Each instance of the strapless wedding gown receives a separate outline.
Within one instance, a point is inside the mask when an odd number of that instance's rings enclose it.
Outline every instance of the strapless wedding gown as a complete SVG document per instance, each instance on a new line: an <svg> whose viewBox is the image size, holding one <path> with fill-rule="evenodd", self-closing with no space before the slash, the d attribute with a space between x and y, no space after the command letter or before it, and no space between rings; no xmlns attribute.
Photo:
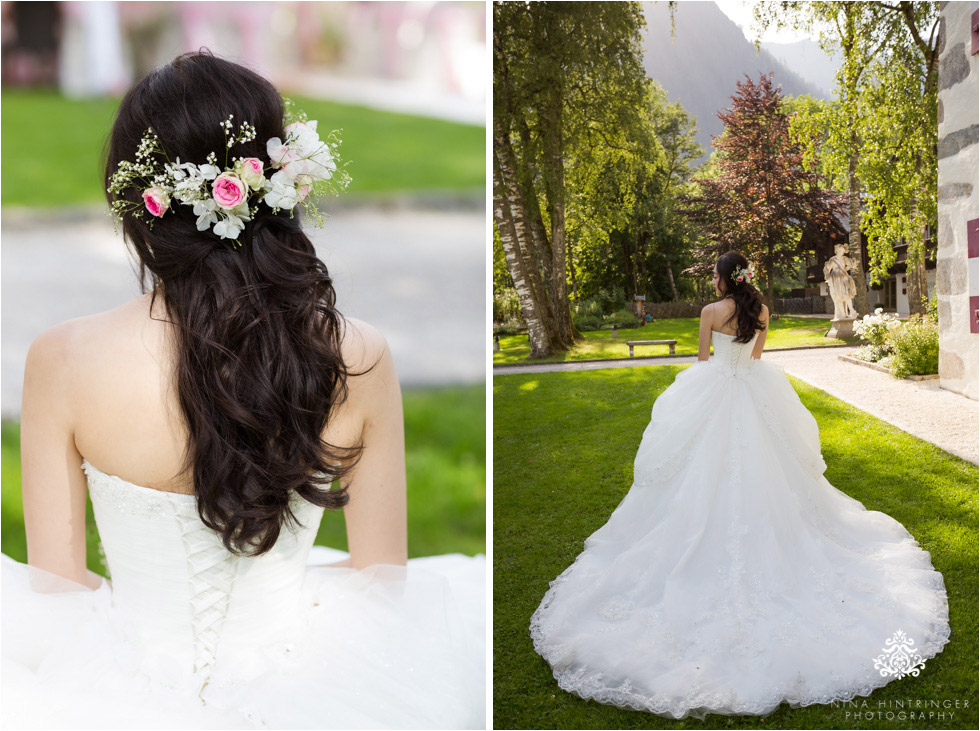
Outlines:
<svg viewBox="0 0 980 731"><path fill-rule="evenodd" d="M918 674L924 661L938 654L949 638L948 605L943 577L932 566L930 556L898 522L879 511L871 511L827 482L816 421L797 396L781 367L749 357L756 339L741 345L731 335L712 332L713 356L682 371L656 401L635 458L633 485L606 524L590 536L575 562L553 581L529 626L536 651L548 661L561 688L588 699L676 718L722 714L767 714L783 702L795 707L863 696L909 671Z"/></svg>
<svg viewBox="0 0 980 731"><path fill-rule="evenodd" d="M2 556L2 722L7 728L485 728L485 559L454 554L409 560L408 567L375 566L362 570L317 566L347 557L343 552L312 546L324 509L295 496L292 505L301 525L283 530L273 549L258 557L234 557L197 515L195 497L145 488L103 473L85 460L83 466L112 582L93 591Z"/></svg>

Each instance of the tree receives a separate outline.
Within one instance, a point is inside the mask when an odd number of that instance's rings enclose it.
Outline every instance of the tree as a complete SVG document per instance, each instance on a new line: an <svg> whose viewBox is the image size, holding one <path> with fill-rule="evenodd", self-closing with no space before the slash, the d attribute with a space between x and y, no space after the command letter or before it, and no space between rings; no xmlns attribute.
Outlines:
<svg viewBox="0 0 980 731"><path fill-rule="evenodd" d="M711 174L699 179L700 195L683 197L687 214L702 227L707 243L694 253L698 263L688 268L687 273L704 275L709 273L717 256L731 249L738 249L758 265L758 274L765 279L769 310L775 313L773 289L775 276L796 273L801 253L800 244L803 231L824 230L831 232L836 224L835 215L843 210L843 197L822 188L816 175L805 169L802 163L802 147L789 136L789 117L783 108L782 95L772 86L772 72L755 84L749 79L737 83L738 91L732 98L732 108L718 113L726 128L714 141L718 154L709 170Z"/></svg>
<svg viewBox="0 0 980 731"><path fill-rule="evenodd" d="M757 4L755 20L764 28L771 24L801 28L821 27L820 44L829 55L839 45L844 60L837 76L837 104L824 106L816 116L800 115L793 129L808 146L807 165L815 158L814 143L820 138L822 164L839 189L849 190L850 256L860 259L860 235L863 230L868 240L867 270L876 284L896 261L895 245L903 239L907 244L906 266L911 312L924 312L925 276L924 256L928 225L935 222L936 122L938 75L938 2L773 2ZM860 315L868 312L864 271L854 273L857 290L856 307ZM869 203L864 211L861 206L862 185ZM825 130L822 136L815 133L818 128Z"/></svg>
<svg viewBox="0 0 980 731"><path fill-rule="evenodd" d="M869 243L869 256L873 249L881 262L872 275L876 279L885 274L896 258L894 243L903 239L906 244L906 279L910 314L925 314L928 300L925 259L929 227L934 229L937 221L938 165L938 130L939 10L937 2L877 2L878 6L889 11L894 41L888 47L888 53L875 64L874 75L878 83L866 89L867 111L861 132L869 140L861 174L873 203L866 231Z"/></svg>
<svg viewBox="0 0 980 731"><path fill-rule="evenodd" d="M852 273L856 286L855 309L862 316L870 312L867 293L866 264L863 260L861 241L862 221L861 182L857 172L861 153L859 100L859 90L866 81L870 64L878 56L889 39L881 34L881 9L868 2L848 2L814 1L810 2L763 2L755 5L755 19L762 29L773 23L778 29L790 25L796 29L810 30L815 26L820 28L819 44L830 56L838 46L843 51L843 62L838 71L836 93L839 103L830 105L819 105L816 110L804 110L793 119L792 134L805 145L804 164L811 167L819 153L823 171L836 189L848 191L849 256L859 264Z"/></svg>
<svg viewBox="0 0 980 731"><path fill-rule="evenodd" d="M643 72L639 36L644 20L638 3L564 2L494 2L494 204L495 222L532 336L532 359L571 347L578 334L571 320L567 281L568 266L566 226L567 191L566 166L569 146L580 136L599 138L617 127L616 120L630 118L642 99Z"/></svg>

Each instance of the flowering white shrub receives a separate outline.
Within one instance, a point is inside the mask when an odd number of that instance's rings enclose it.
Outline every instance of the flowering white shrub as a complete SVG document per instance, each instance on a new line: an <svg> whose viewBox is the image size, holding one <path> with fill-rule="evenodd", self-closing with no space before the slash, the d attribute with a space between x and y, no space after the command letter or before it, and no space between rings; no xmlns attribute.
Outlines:
<svg viewBox="0 0 980 731"><path fill-rule="evenodd" d="M896 313L885 313L881 307L875 309L873 314L867 315L855 322L854 329L857 334L874 346L887 349L886 336L889 331L901 325L901 321Z"/></svg>
<svg viewBox="0 0 980 731"><path fill-rule="evenodd" d="M890 331L887 344L892 352L894 374L901 379L909 375L938 374L939 350L939 331L938 324L928 317L914 315L899 328Z"/></svg>
<svg viewBox="0 0 980 731"><path fill-rule="evenodd" d="M877 362L881 361L888 356L888 351L884 347L871 344L857 347L853 353L853 357L870 362Z"/></svg>

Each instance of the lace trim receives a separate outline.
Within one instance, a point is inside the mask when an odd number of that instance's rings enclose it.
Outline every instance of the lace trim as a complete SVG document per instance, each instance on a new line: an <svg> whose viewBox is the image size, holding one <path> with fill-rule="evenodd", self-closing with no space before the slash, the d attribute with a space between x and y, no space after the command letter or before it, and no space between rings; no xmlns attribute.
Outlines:
<svg viewBox="0 0 980 731"><path fill-rule="evenodd" d="M852 686L833 692L818 692L810 689L802 675L773 685L761 695L751 699L739 700L733 691L703 692L694 688L684 696L669 698L635 691L631 680L627 679L615 686L606 681L604 673L590 670L582 664L574 668L570 662L571 649L561 644L549 641L544 630L541 615L554 598L550 589L530 622L530 634L536 652L550 664L559 687L584 699L680 719L690 716L703 720L709 713L729 715L767 715L784 702L793 708L847 701L860 696L867 696L895 678L886 672L879 674L869 671L859 678L846 679L837 672L830 672L827 677L835 684L850 682ZM922 661L935 657L949 641L950 628L947 622L936 626L935 631L919 649ZM765 649L753 645L734 645L731 651L748 656L764 655ZM677 643L668 633L665 638L673 647L667 658L679 662L681 658ZM774 636L781 645L788 640L789 626L777 628ZM648 623L655 624L663 618L662 612L652 614Z"/></svg>
<svg viewBox="0 0 980 731"><path fill-rule="evenodd" d="M137 516L151 516L165 514L168 504L168 496L175 495L179 498L193 498L193 496L166 492L136 485L99 470L86 460L82 460L82 469L86 473L89 492L94 504L103 505Z"/></svg>

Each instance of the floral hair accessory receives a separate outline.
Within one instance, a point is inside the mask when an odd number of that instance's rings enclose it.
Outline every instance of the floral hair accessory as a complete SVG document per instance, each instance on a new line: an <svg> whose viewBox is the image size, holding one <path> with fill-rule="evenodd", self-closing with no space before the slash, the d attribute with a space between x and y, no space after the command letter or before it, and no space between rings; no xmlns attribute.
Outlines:
<svg viewBox="0 0 980 731"><path fill-rule="evenodd" d="M151 230L156 218L162 218L171 208L171 200L193 207L199 232L208 229L223 239L235 239L236 246L242 245L237 239L246 224L259 211L259 203L264 203L277 213L281 210L291 210L300 202L318 226L322 223L322 215L313 201L323 193L337 194L346 188L351 180L345 165L338 165L339 131L332 131L323 140L317 133L317 120L307 120L305 113L293 113L292 100L286 100L286 138L273 137L266 141L266 152L272 164L267 167L256 157L228 159L228 150L237 143L255 139L255 128L247 122L242 122L236 134L231 137L233 114L222 123L225 137L224 168L218 168L216 152L209 153L204 164L182 163L178 156L172 163L152 128L147 129L137 150L135 162L121 160L106 190L118 196L110 206L110 215L114 214L114 228L117 232L119 220L127 213L141 219L149 212L148 224ZM122 195L130 186L141 191L142 205L125 199Z"/></svg>
<svg viewBox="0 0 980 731"><path fill-rule="evenodd" d="M745 282L750 282L754 275L754 264L750 262L746 268L738 266L734 269L732 276L735 281L740 283Z"/></svg>

